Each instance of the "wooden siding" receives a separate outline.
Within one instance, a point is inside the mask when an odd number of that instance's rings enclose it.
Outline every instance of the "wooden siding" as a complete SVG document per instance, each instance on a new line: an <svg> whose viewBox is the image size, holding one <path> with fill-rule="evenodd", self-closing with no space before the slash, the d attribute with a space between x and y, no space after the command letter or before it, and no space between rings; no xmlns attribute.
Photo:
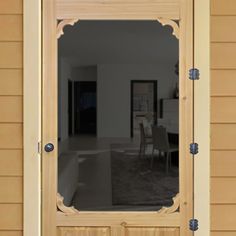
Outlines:
<svg viewBox="0 0 236 236"><path fill-rule="evenodd" d="M236 184L236 161L235 157L236 153L236 35L235 31L236 23L236 0L211 0L211 233L212 236L231 236L236 235L236 194L234 187Z"/></svg>
<svg viewBox="0 0 236 236"><path fill-rule="evenodd" d="M23 134L22 130L23 126L23 106L22 102L23 94L22 87L23 83L22 74L23 52L22 54L23 44L23 31L22 27L23 17L22 13L23 5L23 0L9 0L5 1L0 1L0 26L1 30L0 39L0 105L1 109L0 122L0 203L0 210L1 214L0 221L0 236L23 236L23 230L23 174L22 165L23 159L23 146L22 144Z"/></svg>

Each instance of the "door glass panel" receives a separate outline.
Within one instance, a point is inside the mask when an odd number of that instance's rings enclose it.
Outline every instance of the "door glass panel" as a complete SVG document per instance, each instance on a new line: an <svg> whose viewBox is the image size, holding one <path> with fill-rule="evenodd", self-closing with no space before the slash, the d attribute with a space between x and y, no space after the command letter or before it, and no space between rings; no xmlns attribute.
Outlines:
<svg viewBox="0 0 236 236"><path fill-rule="evenodd" d="M179 135L181 131L179 121L179 43L177 38L171 34L173 30L170 26L164 27L157 21L80 21L73 26L64 28L64 34L58 41L58 144L59 148L58 157L58 191L64 198L64 205L73 206L82 211L156 211L165 206L169 206L173 204L172 198L179 194Z"/></svg>

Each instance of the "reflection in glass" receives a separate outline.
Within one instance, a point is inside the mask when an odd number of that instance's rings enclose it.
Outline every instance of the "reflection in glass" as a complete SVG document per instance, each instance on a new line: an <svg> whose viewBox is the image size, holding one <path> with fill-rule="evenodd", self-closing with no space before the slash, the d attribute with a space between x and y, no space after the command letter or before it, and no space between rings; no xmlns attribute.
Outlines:
<svg viewBox="0 0 236 236"><path fill-rule="evenodd" d="M74 26L65 28L65 34L58 41L58 138L59 145L58 162L58 191L64 198L64 203L67 207L72 205L76 208L83 211L155 211L164 206L169 206L173 204L172 199L179 191L179 146L179 122L178 57L178 40L173 36L171 27L164 27L156 21L81 21Z"/></svg>

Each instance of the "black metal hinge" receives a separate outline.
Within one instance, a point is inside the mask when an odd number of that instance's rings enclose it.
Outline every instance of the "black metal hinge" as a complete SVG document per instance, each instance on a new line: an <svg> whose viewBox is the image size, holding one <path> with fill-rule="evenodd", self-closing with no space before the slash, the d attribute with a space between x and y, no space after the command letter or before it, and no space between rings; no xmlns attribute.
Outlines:
<svg viewBox="0 0 236 236"><path fill-rule="evenodd" d="M199 80L200 78L200 71L198 69L194 68L193 68L189 70L189 79L192 80Z"/></svg>
<svg viewBox="0 0 236 236"><path fill-rule="evenodd" d="M192 231L197 231L199 227L198 220L196 219L191 219L189 222L189 229Z"/></svg>
<svg viewBox="0 0 236 236"><path fill-rule="evenodd" d="M190 152L192 155L196 155L199 151L198 143L191 143L190 146Z"/></svg>

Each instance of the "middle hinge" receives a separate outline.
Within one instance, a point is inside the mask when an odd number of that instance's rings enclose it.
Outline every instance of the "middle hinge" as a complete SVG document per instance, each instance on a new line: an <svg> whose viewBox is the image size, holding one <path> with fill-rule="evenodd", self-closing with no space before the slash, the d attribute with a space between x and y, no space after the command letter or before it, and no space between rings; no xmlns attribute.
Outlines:
<svg viewBox="0 0 236 236"><path fill-rule="evenodd" d="M191 143L190 146L190 152L192 155L196 155L199 151L199 147L198 143Z"/></svg>

